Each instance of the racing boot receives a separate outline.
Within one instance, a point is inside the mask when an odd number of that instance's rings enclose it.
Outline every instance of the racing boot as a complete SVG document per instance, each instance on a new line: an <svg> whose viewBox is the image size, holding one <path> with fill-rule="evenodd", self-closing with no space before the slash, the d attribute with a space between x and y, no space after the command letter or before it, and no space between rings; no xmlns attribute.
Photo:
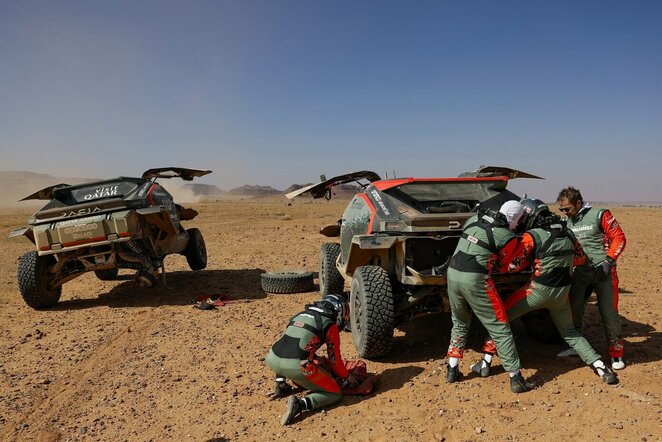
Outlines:
<svg viewBox="0 0 662 442"><path fill-rule="evenodd" d="M510 386L511 392L516 393L522 393L530 390L536 387L536 383L526 381L522 375L519 371L518 373L510 377Z"/></svg>
<svg viewBox="0 0 662 442"><path fill-rule="evenodd" d="M613 370L602 362L601 366L592 366L593 371L606 383L610 385L618 384L618 379L616 375Z"/></svg>
<svg viewBox="0 0 662 442"><path fill-rule="evenodd" d="M281 424L285 426L290 424L294 418L302 413L306 408L306 404L304 399L300 399L293 395L289 397L286 410L281 419Z"/></svg>
<svg viewBox="0 0 662 442"><path fill-rule="evenodd" d="M612 358L611 359L611 365L613 369L617 370L621 370L625 368L625 364L622 357L614 357Z"/></svg>
<svg viewBox="0 0 662 442"><path fill-rule="evenodd" d="M286 382L284 378L280 378L276 380L276 385L275 385L273 397L276 398L282 398L290 395L294 388Z"/></svg>
<svg viewBox="0 0 662 442"><path fill-rule="evenodd" d="M447 365L447 383L453 383L459 381L462 377L462 375L459 369L459 365L452 367L449 365Z"/></svg>
<svg viewBox="0 0 662 442"><path fill-rule="evenodd" d="M480 375L482 377L488 377L490 373L490 369L491 363L486 360L483 358L471 366L471 370L476 373Z"/></svg>

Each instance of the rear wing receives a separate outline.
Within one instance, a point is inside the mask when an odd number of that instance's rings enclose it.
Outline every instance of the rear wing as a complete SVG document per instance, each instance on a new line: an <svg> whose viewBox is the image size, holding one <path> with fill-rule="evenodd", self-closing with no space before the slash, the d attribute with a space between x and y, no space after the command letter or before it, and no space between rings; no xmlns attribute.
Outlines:
<svg viewBox="0 0 662 442"><path fill-rule="evenodd" d="M151 180L157 178L180 178L186 181L191 181L196 177L200 177L208 174L212 172L211 170L207 170L172 167L165 167L163 168L155 168L145 171L142 175L142 179Z"/></svg>
<svg viewBox="0 0 662 442"><path fill-rule="evenodd" d="M49 200L53 199L54 195L54 190L60 188L71 187L70 185L61 183L55 185L49 186L38 191L19 200L19 201L34 200Z"/></svg>
<svg viewBox="0 0 662 442"><path fill-rule="evenodd" d="M544 178L528 173L514 169L500 166L489 166L481 165L477 170L470 172L465 172L459 175L459 177L491 177L504 176L510 179L521 178L544 179Z"/></svg>
<svg viewBox="0 0 662 442"><path fill-rule="evenodd" d="M365 170L342 175L340 175L327 180L325 176L320 177L323 180L318 183L312 184L286 194L285 198L292 199L305 193L310 193L315 199L325 197L329 200L331 193L331 188L337 185L353 182L358 182L364 179L370 182L378 181L382 178L377 173Z"/></svg>

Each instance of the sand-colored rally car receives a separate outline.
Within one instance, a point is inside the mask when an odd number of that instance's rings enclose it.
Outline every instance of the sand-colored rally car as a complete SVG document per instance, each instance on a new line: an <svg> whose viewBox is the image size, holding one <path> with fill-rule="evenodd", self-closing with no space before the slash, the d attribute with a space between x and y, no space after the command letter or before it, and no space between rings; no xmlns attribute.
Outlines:
<svg viewBox="0 0 662 442"><path fill-rule="evenodd" d="M164 257L170 254L183 254L192 270L203 270L208 262L203 236L197 228L185 229L180 222L193 219L198 214L195 210L185 208L174 202L173 198L156 179L178 177L188 181L212 172L208 170L169 167L146 170L140 178L123 177L73 186L61 184L43 189L23 199L49 200L47 204L35 213L28 221L28 225L10 232L9 238L25 236L36 246L36 250L25 253L18 261L18 281L21 295L26 303L35 309L51 307L59 301L63 284L91 270L103 281L117 278L119 269L133 269L136 282L144 286L154 286L159 280L159 270L161 270L161 283L165 284Z"/></svg>

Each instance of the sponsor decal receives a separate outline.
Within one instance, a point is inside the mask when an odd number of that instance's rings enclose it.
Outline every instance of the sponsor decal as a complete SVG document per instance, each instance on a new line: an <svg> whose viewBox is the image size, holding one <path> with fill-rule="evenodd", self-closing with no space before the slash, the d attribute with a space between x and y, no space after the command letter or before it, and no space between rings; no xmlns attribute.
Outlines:
<svg viewBox="0 0 662 442"><path fill-rule="evenodd" d="M294 326L302 328L303 326L304 328L304 323L299 321L295 321L293 324Z"/></svg>
<svg viewBox="0 0 662 442"><path fill-rule="evenodd" d="M94 223L89 223L91 224L86 224L69 227L67 227L63 229L63 233L68 234L74 234L74 237L76 236L75 234L81 232L86 232L92 230L96 230L98 226L98 224Z"/></svg>
<svg viewBox="0 0 662 442"><path fill-rule="evenodd" d="M376 190L372 190L374 191L371 191L371 194L385 215L390 215L390 212L381 198L379 194Z"/></svg>
<svg viewBox="0 0 662 442"><path fill-rule="evenodd" d="M571 227L571 229L573 232L573 233L592 230L594 229L594 226L592 225L585 225L587 226Z"/></svg>
<svg viewBox="0 0 662 442"><path fill-rule="evenodd" d="M468 241L474 244L476 244L478 243L478 239L475 237L471 235L470 234L467 238Z"/></svg>
<svg viewBox="0 0 662 442"><path fill-rule="evenodd" d="M462 226L461 222L457 221L449 221L448 226L451 229L460 229Z"/></svg>
<svg viewBox="0 0 662 442"><path fill-rule="evenodd" d="M78 240L92 238L93 234L92 230L87 232L85 232L72 234L72 238L75 240Z"/></svg>
<svg viewBox="0 0 662 442"><path fill-rule="evenodd" d="M95 215L97 216L93 216L80 219L71 220L67 220L59 222L57 223L58 227L66 226L68 225L82 223L89 223L102 221L105 217L105 215Z"/></svg>
<svg viewBox="0 0 662 442"><path fill-rule="evenodd" d="M146 192L149 188L151 184L150 182L146 183L141 187L141 188L138 194L138 196L142 197Z"/></svg>
<svg viewBox="0 0 662 442"><path fill-rule="evenodd" d="M93 193L89 193L84 196L84 200L89 200L106 197L115 196L118 194L118 184L113 186L104 186L100 188L95 189Z"/></svg>
<svg viewBox="0 0 662 442"><path fill-rule="evenodd" d="M95 208L84 208L67 212L61 212L59 216L62 217L71 217L76 216L87 215L102 211L101 210L101 208L97 207L93 207Z"/></svg>

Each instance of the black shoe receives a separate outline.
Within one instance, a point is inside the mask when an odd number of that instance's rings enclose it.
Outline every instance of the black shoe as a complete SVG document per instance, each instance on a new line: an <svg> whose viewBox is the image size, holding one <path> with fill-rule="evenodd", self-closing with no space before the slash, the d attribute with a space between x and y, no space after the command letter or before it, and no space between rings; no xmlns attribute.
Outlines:
<svg viewBox="0 0 662 442"><path fill-rule="evenodd" d="M458 381L462 378L462 374L459 370L459 365L454 367L447 365L447 383L453 383Z"/></svg>
<svg viewBox="0 0 662 442"><path fill-rule="evenodd" d="M293 390L293 387L286 382L277 382L274 391L273 397L276 398L282 398L287 396L291 394Z"/></svg>
<svg viewBox="0 0 662 442"><path fill-rule="evenodd" d="M525 380L521 373L518 373L517 375L510 377L510 386L511 392L516 393L522 393L530 390L536 387L536 384Z"/></svg>
<svg viewBox="0 0 662 442"><path fill-rule="evenodd" d="M301 414L304 408L302 400L293 395L289 397L286 410L282 417L281 422L282 425L289 425L294 418L300 414Z"/></svg>
<svg viewBox="0 0 662 442"><path fill-rule="evenodd" d="M477 362L471 366L471 370L476 373L480 375L482 377L488 377L490 373L490 363L485 360L486 359L482 359Z"/></svg>
<svg viewBox="0 0 662 442"><path fill-rule="evenodd" d="M612 370L612 369L607 366L603 367L605 368L600 368L592 367L595 373L606 383L610 385L616 384L618 383L618 379L616 375Z"/></svg>

